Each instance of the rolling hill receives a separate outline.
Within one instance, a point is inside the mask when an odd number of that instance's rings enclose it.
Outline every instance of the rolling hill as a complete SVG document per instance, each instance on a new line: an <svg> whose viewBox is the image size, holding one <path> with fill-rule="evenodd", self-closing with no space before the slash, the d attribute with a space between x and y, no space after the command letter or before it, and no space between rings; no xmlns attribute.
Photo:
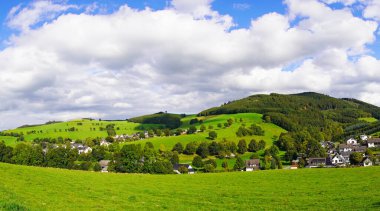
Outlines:
<svg viewBox="0 0 380 211"><path fill-rule="evenodd" d="M255 95L238 100L226 103L218 107L210 108L199 113L198 116L205 116L221 114L248 113L254 112L263 114L266 121L276 124L291 132L299 132L304 131L308 132L310 136L318 140L331 140L336 141L345 137L355 135L359 135L354 133L345 133L345 129L361 123L364 127L371 124L364 120L371 118L372 124L379 119L380 115L380 108L376 106L357 100L348 98L340 99L317 93L309 92L304 93L287 95L280 94L260 95Z"/></svg>

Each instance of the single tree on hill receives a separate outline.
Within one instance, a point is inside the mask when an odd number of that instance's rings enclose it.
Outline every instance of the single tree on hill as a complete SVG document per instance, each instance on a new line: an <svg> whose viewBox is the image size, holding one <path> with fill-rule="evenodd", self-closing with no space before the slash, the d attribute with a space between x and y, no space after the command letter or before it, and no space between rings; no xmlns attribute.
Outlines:
<svg viewBox="0 0 380 211"><path fill-rule="evenodd" d="M214 131L210 131L209 134L209 138L213 140L217 138L217 133Z"/></svg>
<svg viewBox="0 0 380 211"><path fill-rule="evenodd" d="M247 151L247 145L245 140L243 139L239 141L238 146L238 153L243 154Z"/></svg>
<svg viewBox="0 0 380 211"><path fill-rule="evenodd" d="M192 163L192 165L198 168L202 168L204 164L201 157L197 155L195 156L194 157Z"/></svg>
<svg viewBox="0 0 380 211"><path fill-rule="evenodd" d="M237 171L243 170L244 166L245 168L245 163L241 157L237 157L234 167L234 170L239 170Z"/></svg>
<svg viewBox="0 0 380 211"><path fill-rule="evenodd" d="M178 153L182 153L183 151L183 145L179 142L177 143L173 146L172 152L173 151L177 151Z"/></svg>

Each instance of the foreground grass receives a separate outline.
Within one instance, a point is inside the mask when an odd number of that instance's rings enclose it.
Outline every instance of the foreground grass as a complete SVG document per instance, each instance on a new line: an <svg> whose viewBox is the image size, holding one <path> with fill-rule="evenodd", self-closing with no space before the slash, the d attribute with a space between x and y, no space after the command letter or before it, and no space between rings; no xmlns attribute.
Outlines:
<svg viewBox="0 0 380 211"><path fill-rule="evenodd" d="M0 209L19 209L25 208L33 210L70 210L87 209L104 210L159 209L182 210L255 210L259 209L272 210L286 209L307 210L363 210L380 209L380 167L344 169L316 169L246 172L212 174L176 175L107 174L88 172L0 164L0 178Z"/></svg>

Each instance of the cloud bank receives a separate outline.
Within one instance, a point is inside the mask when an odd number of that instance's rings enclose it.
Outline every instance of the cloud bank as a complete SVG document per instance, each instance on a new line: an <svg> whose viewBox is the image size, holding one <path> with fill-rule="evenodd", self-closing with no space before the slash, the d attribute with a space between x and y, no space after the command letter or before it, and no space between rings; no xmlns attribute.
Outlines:
<svg viewBox="0 0 380 211"><path fill-rule="evenodd" d="M63 120L83 117L123 119L142 114L161 111L192 113L231 100L257 93L317 91L339 97L354 97L380 106L380 61L372 55L368 45L376 41L379 17L372 10L378 11L376 1L363 3L362 17L355 16L350 8L331 9L328 4L337 1L297 0L286 0L287 14L269 13L251 21L250 28L236 28L232 17L213 10L210 0L187 1L183 0L173 0L169 6L162 10L145 9L137 10L125 5L111 14L96 14L87 12L67 13L68 9L79 9L80 5L59 4L46 1L36 1L25 7L16 7L9 12L7 26L20 31L9 38L7 47L0 52L0 108L1 118L0 129L11 128L22 124L44 122L50 120ZM30 20L24 20L27 14L34 14ZM352 5L353 1L342 1L346 5Z"/></svg>

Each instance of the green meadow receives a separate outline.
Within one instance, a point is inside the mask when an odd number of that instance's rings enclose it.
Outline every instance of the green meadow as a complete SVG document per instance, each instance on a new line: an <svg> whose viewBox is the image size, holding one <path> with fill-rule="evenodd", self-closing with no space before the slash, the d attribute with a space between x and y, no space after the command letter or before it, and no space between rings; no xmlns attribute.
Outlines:
<svg viewBox="0 0 380 211"><path fill-rule="evenodd" d="M0 210L133 210L165 210L291 210L380 210L380 167L358 168L326 169L274 170L269 171L184 175L152 175L101 173L45 168L21 166L0 163L0 177L5 179L0 180Z"/></svg>
<svg viewBox="0 0 380 211"><path fill-rule="evenodd" d="M14 147L17 143L17 139L16 137L8 136L0 136L0 142L3 141L4 141L4 142L6 145Z"/></svg>
<svg viewBox="0 0 380 211"><path fill-rule="evenodd" d="M62 122L42 125L38 126L24 127L18 128L11 130L3 131L6 132L23 133L25 140L30 141L36 138L56 138L60 137L65 138L69 138L74 140L79 139L83 140L87 138L107 137L107 133L106 130L100 130L100 128L106 128L107 125L111 124L115 124L114 128L117 134L132 134L141 131L140 127L149 128L159 127L159 125L134 123L127 121L102 121L96 120L80 119L66 122ZM69 131L69 129L74 127L75 131Z"/></svg>
<svg viewBox="0 0 380 211"><path fill-rule="evenodd" d="M359 118L359 120L360 120L371 123L378 121L376 118L372 117L368 117L364 118Z"/></svg>
<svg viewBox="0 0 380 211"><path fill-rule="evenodd" d="M157 149L163 146L167 149L171 149L176 143L181 142L184 146L188 143L193 141L200 142L206 141L210 142L213 141L208 138L208 134L210 131L214 131L217 133L217 137L214 141L221 141L224 139L238 143L238 140L245 139L248 144L251 139L256 139L257 141L264 140L268 147L272 145L274 136L278 136L282 133L286 131L280 127L271 123L264 123L262 120L262 115L254 113L244 113L240 114L226 114L213 116L203 117L197 117L194 115L188 116L182 119L182 124L181 128L186 129L190 127L189 121L195 118L202 119L204 123L197 123L192 125L196 126L198 130L202 124L207 128L204 132L200 132L195 134L165 137L157 137L151 138L136 142L129 142L132 143L139 143L143 145L147 142L152 142L155 148ZM265 132L264 136L254 136L237 137L236 133L241 125L245 124L248 128L251 124L255 124L261 127ZM234 123L229 127L224 127L223 124L227 122L228 119L233 119ZM218 128L218 123L222 124L222 127ZM214 129L208 129L210 125ZM239 122L241 118L242 122Z"/></svg>

